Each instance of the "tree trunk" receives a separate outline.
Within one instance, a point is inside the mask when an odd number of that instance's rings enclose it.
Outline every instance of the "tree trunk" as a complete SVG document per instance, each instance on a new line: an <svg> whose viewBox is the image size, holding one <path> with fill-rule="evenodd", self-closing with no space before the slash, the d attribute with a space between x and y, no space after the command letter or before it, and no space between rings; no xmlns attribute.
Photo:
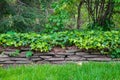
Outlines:
<svg viewBox="0 0 120 80"><path fill-rule="evenodd" d="M77 29L81 28L80 27L81 22L80 17L81 19L81 8L84 1L85 0L81 0L83 1L80 1L78 8L78 12L77 23Z"/></svg>
<svg viewBox="0 0 120 80"><path fill-rule="evenodd" d="M88 12L88 14L92 21L91 20L92 24L91 28L93 28L97 26L100 27L98 26L103 27L105 28L103 29L107 29L108 28L109 29L111 23L111 19L113 14L114 4L113 0L107 0L109 1L103 0L85 0Z"/></svg>

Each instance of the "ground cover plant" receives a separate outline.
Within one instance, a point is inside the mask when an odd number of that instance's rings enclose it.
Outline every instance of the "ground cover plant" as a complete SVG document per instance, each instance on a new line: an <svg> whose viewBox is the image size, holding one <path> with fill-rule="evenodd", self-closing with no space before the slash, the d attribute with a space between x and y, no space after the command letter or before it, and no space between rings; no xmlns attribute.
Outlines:
<svg viewBox="0 0 120 80"><path fill-rule="evenodd" d="M72 30L74 31L69 31L57 32L52 34L48 34L42 33L43 34L33 33L11 33L1 34L0 37L0 45L4 47L26 47L26 46L31 48L31 50L36 50L42 52L48 52L53 48L57 46L64 48L68 46L75 46L79 48L80 49L85 49L86 51L89 50L93 51L97 51L103 54L112 54L112 57L120 57L120 31L99 31L95 30L89 31L84 31Z"/></svg>
<svg viewBox="0 0 120 80"><path fill-rule="evenodd" d="M42 64L44 65L30 65L13 67L13 66L6 68L0 68L0 80L119 80L120 78L119 74L120 74L119 68L120 70L120 66L119 62L100 63L96 62L87 62L89 63L84 63L81 65L73 63L60 65Z"/></svg>

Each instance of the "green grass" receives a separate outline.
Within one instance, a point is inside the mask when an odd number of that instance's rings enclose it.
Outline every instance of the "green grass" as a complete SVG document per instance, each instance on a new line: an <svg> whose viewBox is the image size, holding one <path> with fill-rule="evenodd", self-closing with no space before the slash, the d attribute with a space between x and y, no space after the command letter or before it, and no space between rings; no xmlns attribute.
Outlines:
<svg viewBox="0 0 120 80"><path fill-rule="evenodd" d="M120 80L120 63L118 62L99 63L95 62L97 63L90 62L89 63L85 63L81 65L83 66L76 64L72 64L56 65L47 64L41 65L30 65L24 66L10 67L6 69L7 68L0 68L0 80Z"/></svg>

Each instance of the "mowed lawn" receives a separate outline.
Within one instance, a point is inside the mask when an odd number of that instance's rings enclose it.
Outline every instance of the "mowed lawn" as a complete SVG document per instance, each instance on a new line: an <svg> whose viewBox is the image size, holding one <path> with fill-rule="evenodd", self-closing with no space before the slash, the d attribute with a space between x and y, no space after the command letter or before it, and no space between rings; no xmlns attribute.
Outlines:
<svg viewBox="0 0 120 80"><path fill-rule="evenodd" d="M120 80L120 63L118 62L103 62L105 63L101 62L102 63L96 62L87 62L89 63L78 64L73 63L57 65L48 64L36 65L17 66L17 67L0 68L0 80Z"/></svg>

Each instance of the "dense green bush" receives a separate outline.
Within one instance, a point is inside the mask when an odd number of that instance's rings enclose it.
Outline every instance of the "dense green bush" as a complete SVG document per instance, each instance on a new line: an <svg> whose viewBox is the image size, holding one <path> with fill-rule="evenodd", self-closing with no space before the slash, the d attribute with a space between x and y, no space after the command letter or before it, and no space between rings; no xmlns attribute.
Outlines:
<svg viewBox="0 0 120 80"><path fill-rule="evenodd" d="M31 47L32 50L38 50L42 52L47 52L51 50L54 47L58 46L64 48L67 46L71 46L74 45L78 47L79 49L83 49L87 51L91 50L92 51L98 51L102 53L103 54L112 54L112 57L120 57L120 31L82 31L72 30L74 31L69 31L59 32L51 34L45 34L29 33L11 33L1 34L0 37L0 45L4 47L10 46L19 47L23 46L27 46Z"/></svg>
<svg viewBox="0 0 120 80"><path fill-rule="evenodd" d="M0 28L0 33L3 33L9 31L24 32L30 32L35 31L33 32L38 32L42 31L47 21L48 16L50 15L50 10L49 12L50 4L54 1L52 0L0 0L0 24L1 30Z"/></svg>

